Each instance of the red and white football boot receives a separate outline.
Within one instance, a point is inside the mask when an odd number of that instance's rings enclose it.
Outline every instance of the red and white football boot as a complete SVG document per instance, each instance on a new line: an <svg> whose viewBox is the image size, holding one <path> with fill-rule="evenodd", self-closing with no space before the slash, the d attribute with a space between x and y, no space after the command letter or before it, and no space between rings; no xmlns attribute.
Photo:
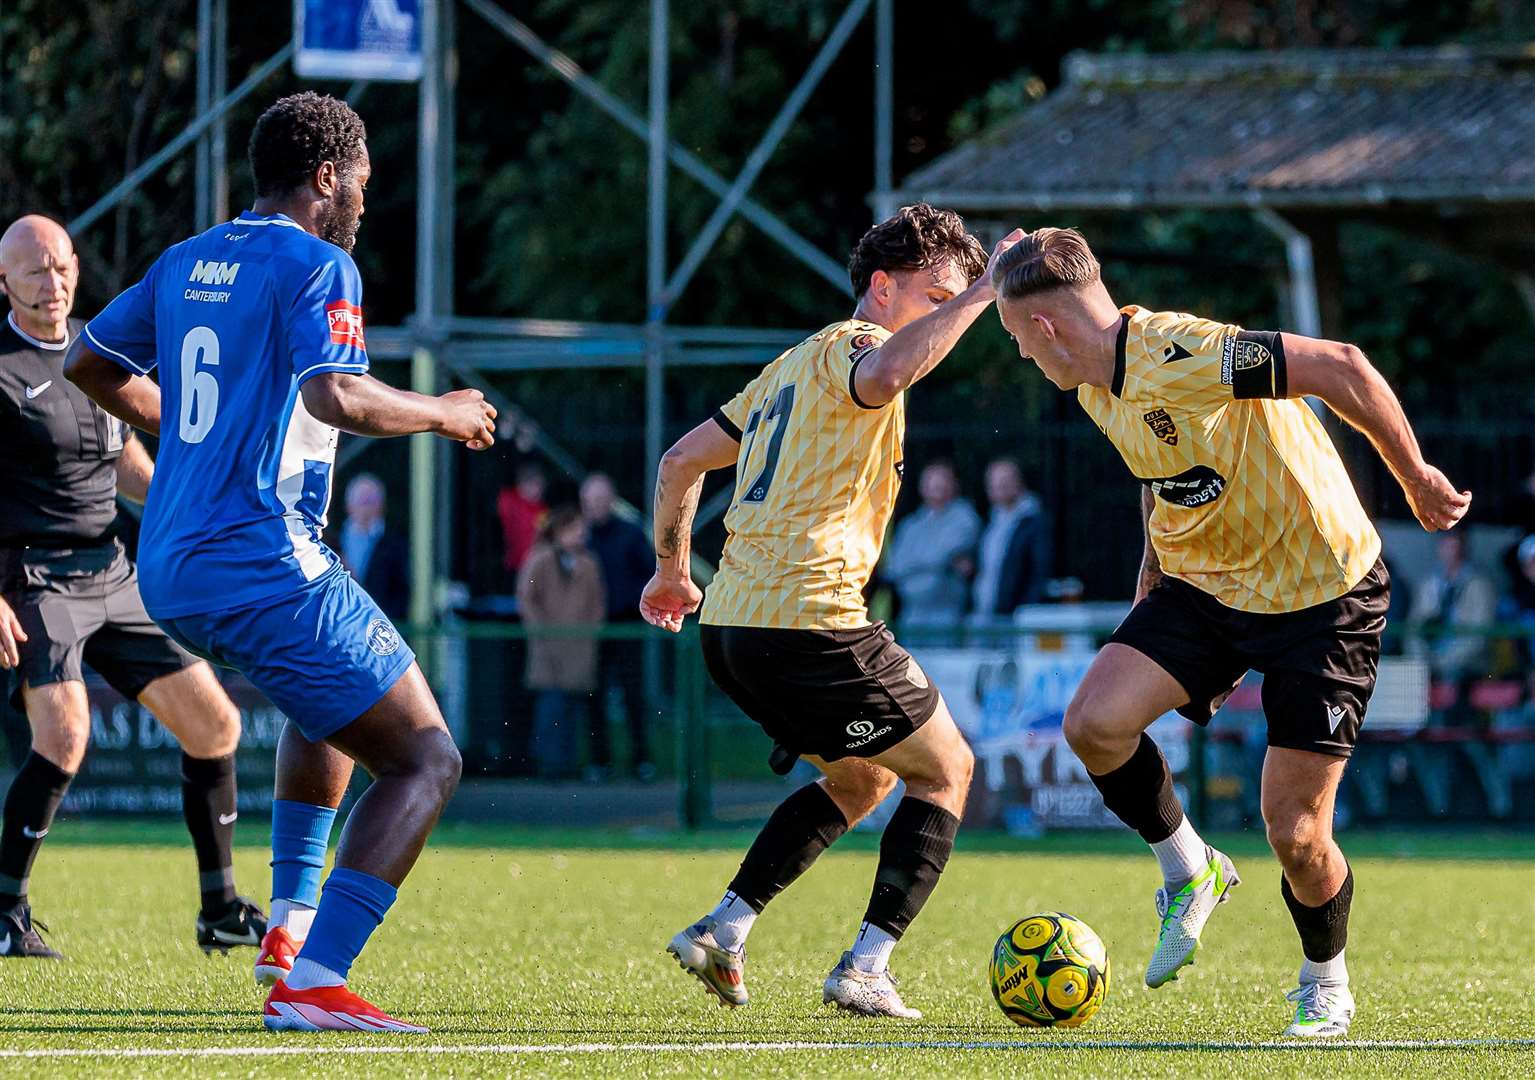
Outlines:
<svg viewBox="0 0 1535 1080"><path fill-rule="evenodd" d="M319 987L303 990L291 990L284 981L278 981L271 989L263 1011L264 1024L269 1031L354 1031L401 1034L425 1034L429 1029L397 1020L350 991L345 985Z"/></svg>

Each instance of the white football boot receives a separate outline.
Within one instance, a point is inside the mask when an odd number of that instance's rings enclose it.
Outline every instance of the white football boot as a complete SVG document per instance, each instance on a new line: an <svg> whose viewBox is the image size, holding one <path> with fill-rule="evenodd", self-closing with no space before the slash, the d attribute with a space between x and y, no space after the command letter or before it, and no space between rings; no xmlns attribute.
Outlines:
<svg viewBox="0 0 1535 1080"><path fill-rule="evenodd" d="M1207 845L1208 864L1197 874L1177 888L1169 886L1157 889L1156 902L1160 923L1157 944L1145 975L1146 986L1156 988L1176 979L1179 968L1192 962L1206 923L1215 909L1230 898L1230 890L1241 883L1231 859Z"/></svg>
<svg viewBox="0 0 1535 1080"><path fill-rule="evenodd" d="M1283 1034L1291 1037L1321 1039L1341 1037L1348 1032L1355 1009L1355 1002L1347 983L1303 982L1298 987L1286 994L1287 1000L1296 1003L1295 1017Z"/></svg>
<svg viewBox="0 0 1535 1080"><path fill-rule="evenodd" d="M740 1007L746 1005L749 999L744 983L745 947L733 951L723 948L714 937L715 919L707 916L677 933L666 947L666 952L672 955L686 972L695 976L719 1001L722 1006Z"/></svg>
<svg viewBox="0 0 1535 1080"><path fill-rule="evenodd" d="M866 1016L894 1017L904 1019L921 1019L923 1013L905 1005L897 989L897 981L888 969L877 973L864 972L854 967L851 952L846 952L824 982L823 989L823 1004L834 1004L844 1010Z"/></svg>

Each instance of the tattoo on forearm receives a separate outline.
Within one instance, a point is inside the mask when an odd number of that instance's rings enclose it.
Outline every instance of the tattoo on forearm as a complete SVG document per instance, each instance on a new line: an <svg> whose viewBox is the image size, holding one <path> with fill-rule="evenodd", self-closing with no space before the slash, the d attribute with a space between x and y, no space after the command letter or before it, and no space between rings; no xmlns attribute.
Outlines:
<svg viewBox="0 0 1535 1080"><path fill-rule="evenodd" d="M669 518L667 512L668 494L665 481L658 478L655 505L655 514L659 530L656 547L658 557L665 559L675 557L690 543L692 527L701 496L702 482L701 476L698 481L683 491L679 505Z"/></svg>

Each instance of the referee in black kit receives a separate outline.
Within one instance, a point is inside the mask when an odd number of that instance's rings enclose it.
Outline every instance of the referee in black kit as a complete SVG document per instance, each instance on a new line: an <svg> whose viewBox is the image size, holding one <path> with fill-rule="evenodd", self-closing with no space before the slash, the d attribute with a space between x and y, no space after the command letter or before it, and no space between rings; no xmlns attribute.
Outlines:
<svg viewBox="0 0 1535 1080"><path fill-rule="evenodd" d="M99 408L63 376L64 353L81 325L70 317L78 275L78 258L62 225L34 214L17 220L0 237L0 284L11 309L0 329L0 668L7 669L12 704L26 712L32 748L5 797L0 835L0 957L60 958L38 935L28 901L28 879L40 845L84 756L90 733L90 709L82 675L83 660L126 697L143 703L181 742L184 816L196 850L201 897L196 940L206 951L259 943L266 929L266 915L234 890L231 850L236 808L234 753L240 735L240 715L209 668L173 644L149 618L140 599L135 570L116 534L116 494L142 503L153 471L152 459L125 425Z"/></svg>

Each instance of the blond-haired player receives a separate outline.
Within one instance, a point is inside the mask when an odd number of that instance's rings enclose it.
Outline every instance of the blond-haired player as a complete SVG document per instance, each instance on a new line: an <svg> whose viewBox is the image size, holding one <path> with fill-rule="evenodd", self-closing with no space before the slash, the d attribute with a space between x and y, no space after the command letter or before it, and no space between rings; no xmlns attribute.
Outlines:
<svg viewBox="0 0 1535 1080"><path fill-rule="evenodd" d="M1427 530L1450 528L1465 514L1471 500L1424 460L1410 426L1390 387L1356 346L1280 332L1256 332L1190 315L1115 304L1084 237L1072 229L1037 229L1002 255L993 268L1000 318L1024 355L1059 388L1072 390L1142 484L1147 536L1135 607L1093 663L1065 716L1065 734L1112 811L1153 846L1166 880L1156 899L1161 925L1146 984L1161 987L1192 959L1205 923L1239 879L1230 860L1202 840L1178 804L1165 758L1144 731L1157 717L1172 709L1203 725L1249 669L1261 672L1269 738L1260 796L1269 841L1283 869L1281 889L1305 952L1289 1035L1325 1037L1345 1034L1355 1009L1343 956L1354 877L1331 832L1335 794L1373 690L1390 588L1379 539L1322 424L1301 397L1315 396L1372 440Z"/></svg>

